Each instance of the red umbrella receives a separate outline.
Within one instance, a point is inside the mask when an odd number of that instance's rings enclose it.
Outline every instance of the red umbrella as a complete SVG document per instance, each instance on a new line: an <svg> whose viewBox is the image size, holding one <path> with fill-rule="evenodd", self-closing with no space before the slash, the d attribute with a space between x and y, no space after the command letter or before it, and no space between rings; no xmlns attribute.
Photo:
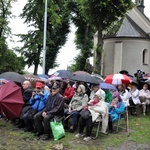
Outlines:
<svg viewBox="0 0 150 150"><path fill-rule="evenodd" d="M22 95L21 88L18 86L13 82L9 82L3 85L2 86L0 90L0 111L3 112L8 119L18 118L20 115L20 113L24 104L24 103Z"/></svg>
<svg viewBox="0 0 150 150"><path fill-rule="evenodd" d="M104 82L116 85L122 84L126 84L131 83L132 79L131 81L131 78L124 74L113 74L106 76L106 78L104 80Z"/></svg>

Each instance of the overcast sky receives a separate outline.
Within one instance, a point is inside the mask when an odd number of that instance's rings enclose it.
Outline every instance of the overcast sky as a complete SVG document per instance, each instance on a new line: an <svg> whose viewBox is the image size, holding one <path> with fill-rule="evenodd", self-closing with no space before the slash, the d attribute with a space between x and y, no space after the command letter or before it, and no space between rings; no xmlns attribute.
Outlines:
<svg viewBox="0 0 150 150"><path fill-rule="evenodd" d="M75 34L74 34L76 30L75 26L71 26L71 34L70 32L68 36L68 40L67 42L61 49L59 55L58 53L57 62L58 63L60 64L59 67L52 70L50 70L49 74L50 74L57 70L62 69L67 69L67 65L71 64L73 62L73 58L78 54L78 52L75 47L74 41L75 37ZM26 25L26 24L23 23L23 20L18 17L21 12L22 14L22 9L25 4L26 4L27 0L18 0L18 2L13 3L12 10L14 16L15 14L16 18L10 20L10 26L12 30L12 34L26 34L28 29ZM145 14L149 19L150 17L150 0L146 0L144 1L145 9ZM10 39L8 42L9 47L12 48L18 46L22 46L22 43L17 42L19 39L17 37L13 37L14 42L10 42ZM42 69L43 68L39 67L38 73L42 73ZM33 67L29 68L28 70L31 72L33 72ZM26 69L27 71L27 68Z"/></svg>

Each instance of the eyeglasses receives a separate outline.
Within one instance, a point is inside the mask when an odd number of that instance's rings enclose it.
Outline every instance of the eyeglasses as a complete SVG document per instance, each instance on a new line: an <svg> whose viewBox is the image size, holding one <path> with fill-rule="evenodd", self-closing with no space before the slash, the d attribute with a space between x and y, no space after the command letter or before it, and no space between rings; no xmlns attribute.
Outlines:
<svg viewBox="0 0 150 150"><path fill-rule="evenodd" d="M52 90L56 90L58 88L52 88Z"/></svg>

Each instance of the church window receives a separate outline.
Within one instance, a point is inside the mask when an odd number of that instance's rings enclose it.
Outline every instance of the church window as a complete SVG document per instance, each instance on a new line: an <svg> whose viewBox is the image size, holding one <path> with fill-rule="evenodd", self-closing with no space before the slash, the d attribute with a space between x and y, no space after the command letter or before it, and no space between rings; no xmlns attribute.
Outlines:
<svg viewBox="0 0 150 150"><path fill-rule="evenodd" d="M145 49L143 50L142 61L143 65L148 65L149 59L149 53L147 49Z"/></svg>

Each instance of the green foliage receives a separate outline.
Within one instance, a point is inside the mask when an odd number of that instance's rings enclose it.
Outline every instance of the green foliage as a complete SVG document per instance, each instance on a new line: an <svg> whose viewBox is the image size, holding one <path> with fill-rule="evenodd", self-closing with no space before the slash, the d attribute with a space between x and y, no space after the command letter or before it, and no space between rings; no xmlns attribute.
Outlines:
<svg viewBox="0 0 150 150"><path fill-rule="evenodd" d="M74 1L69 1L68 5L72 12L72 15L71 19L73 23L77 26L76 37L75 43L78 50L80 50L80 54L74 59L74 64L72 64L73 68L76 70L85 70L86 64L86 60L90 57L92 56L93 40L93 38L94 28L88 24L89 23L85 21L84 17L80 11L80 2Z"/></svg>
<svg viewBox="0 0 150 150"><path fill-rule="evenodd" d="M21 57L17 57L17 56L13 51L8 49L6 43L5 44L4 40L0 40L0 61L1 59L0 64L0 72L10 71L14 71L19 72L24 69L25 63L24 64L24 59Z"/></svg>
<svg viewBox="0 0 150 150"><path fill-rule="evenodd" d="M24 66L24 62L22 57L17 57L17 55L11 50L9 50L6 41L6 37L9 36L10 36L10 28L8 27L8 23L9 23L8 19L12 17L11 11L11 4L16 0L0 0L0 61L0 72L9 71L19 71L23 70Z"/></svg>
<svg viewBox="0 0 150 150"><path fill-rule="evenodd" d="M92 26L97 29L98 33L98 35L97 52L101 52L103 51L99 51L99 47L103 47L103 31L105 31L109 28L120 18L124 16L126 12L134 6L132 0L110 0L104 1L94 0L88 1L90 0L76 0L81 4L79 6L80 12L84 18L85 22L91 26ZM101 54L98 54L95 59L99 61L98 64L101 64ZM100 65L96 65L97 68L94 69L100 71Z"/></svg>
<svg viewBox="0 0 150 150"><path fill-rule="evenodd" d="M0 38L8 36L10 33L10 29L8 25L9 21L7 20L12 17L11 14L11 4L15 1L17 0L0 0Z"/></svg>
<svg viewBox="0 0 150 150"><path fill-rule="evenodd" d="M65 0L58 0L60 1L52 0L48 0L47 17L47 31L46 52L46 64L45 73L47 74L50 68L52 68L57 65L55 61L60 48L65 44L67 35L69 32L69 16L70 12L67 8ZM19 50L21 54L25 57L25 60L28 65L28 66L35 65L35 67L39 67L37 66L42 63L41 60L41 56L43 45L44 15L44 1L38 0L28 0L28 2L24 7L23 12L20 16L25 19L25 23L27 23L29 27L34 27L34 30L30 30L27 35L19 35L22 39L21 41L25 43L23 47ZM35 74L37 73L35 70Z"/></svg>

